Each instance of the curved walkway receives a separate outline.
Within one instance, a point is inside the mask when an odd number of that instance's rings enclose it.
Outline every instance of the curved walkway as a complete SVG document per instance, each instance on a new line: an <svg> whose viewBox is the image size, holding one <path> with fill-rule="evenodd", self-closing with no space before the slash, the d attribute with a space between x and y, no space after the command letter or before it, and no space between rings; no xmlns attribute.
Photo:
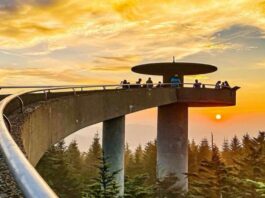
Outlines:
<svg viewBox="0 0 265 198"><path fill-rule="evenodd" d="M21 190L26 197L57 197L39 175L34 168L33 168L50 145L54 144L74 132L89 125L113 118L149 108L174 103L178 101L192 103L192 106L223 106L235 105L235 90L223 90L205 89L197 90L190 88L174 88L168 87L148 89L149 88L116 89L118 85L107 85L103 86L66 87L43 89L11 95L2 100L0 104L0 113L10 118L5 121L3 117L0 121L0 147L8 165ZM12 194L12 189L16 187L12 180L6 189L9 189ZM16 195L7 194L2 196L12 197L21 196L18 190ZM11 130L13 137L10 134L8 128L8 120L11 122ZM2 169L1 172L7 171L5 163ZM97 90L89 91L85 89L101 89L101 91ZM3 179L0 174L0 185ZM0 168L3 161L4 160L0 160Z"/></svg>

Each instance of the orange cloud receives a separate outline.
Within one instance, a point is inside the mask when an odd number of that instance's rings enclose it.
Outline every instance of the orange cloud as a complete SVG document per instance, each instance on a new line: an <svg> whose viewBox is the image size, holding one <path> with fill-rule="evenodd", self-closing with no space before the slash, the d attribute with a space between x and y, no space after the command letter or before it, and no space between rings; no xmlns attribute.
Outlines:
<svg viewBox="0 0 265 198"><path fill-rule="evenodd" d="M131 71L131 67L129 66L96 66L94 67L93 67L89 70L93 71L106 72L129 72Z"/></svg>
<svg viewBox="0 0 265 198"><path fill-rule="evenodd" d="M35 68L24 68L20 69L16 68L6 68L4 69L0 69L0 73L1 79L2 84L11 85L17 85L21 84L17 82L22 82L24 86L25 85L30 85L35 84L33 85L42 84L47 85L47 84L51 85L56 84L95 84L93 83L100 84L112 84L115 82L111 80L108 80L96 77L92 77L75 72L75 70L68 69L64 69L56 71L51 69Z"/></svg>
<svg viewBox="0 0 265 198"><path fill-rule="evenodd" d="M147 48L153 44L158 45L162 48L170 48L174 53L187 54L178 50L179 48L194 44L195 48L190 48L190 53L215 48L225 49L227 44L216 44L211 38L214 33L236 24L250 25L258 28L264 30L265 25L264 14L264 4L259 1L248 1L244 0L226 1L209 1L205 0L199 1L195 0L191 1L175 0L142 1L136 0L93 0L88 2L85 0L74 1L76 0L56 1L45 1L46 3L40 3L43 1L28 1L32 3L20 3L15 10L3 9L0 13L0 43L2 47L9 48L13 48L29 46L45 40L62 40L71 37L73 41L78 35L89 36L86 40L97 42L96 38L100 38L107 41L106 46L114 42L105 39L111 38L115 40L119 38L120 43L127 42L130 47L134 46ZM131 51L135 54L137 49L135 48Z"/></svg>

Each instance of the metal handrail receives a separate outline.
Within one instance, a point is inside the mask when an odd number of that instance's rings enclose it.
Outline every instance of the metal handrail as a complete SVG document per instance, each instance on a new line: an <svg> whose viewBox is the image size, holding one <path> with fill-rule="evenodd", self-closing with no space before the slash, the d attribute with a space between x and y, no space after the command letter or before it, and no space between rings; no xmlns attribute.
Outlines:
<svg viewBox="0 0 265 198"><path fill-rule="evenodd" d="M56 86L52 85L44 86L38 85L40 86L0 86L0 89L35 89L39 88L38 89L42 88L43 90L41 91L48 90L54 88L67 88L65 87L74 88L87 88L102 87L102 88L106 87L110 87L126 85L145 85L149 83L143 83L141 84L117 84L99 85L60 85ZM194 85L194 83L178 83L179 86L180 85ZM161 85L176 85L177 83L161 83ZM202 83L202 85L208 86L211 87L215 87L215 84L206 84ZM159 83L153 83L153 85L159 85Z"/></svg>
<svg viewBox="0 0 265 198"><path fill-rule="evenodd" d="M58 86L5 86L0 87L0 88L16 88L40 88L29 91L22 91L15 94L10 95L3 99L0 103L0 147L2 152L6 159L6 161L15 179L23 193L25 197L30 198L35 198L39 197L44 198L56 198L57 196L44 180L30 163L25 156L14 140L9 132L8 128L5 123L5 119L8 119L4 114L5 107L13 100L17 98L21 98L22 95L40 92L44 92L45 93L56 90L56 91L61 90L69 89L75 92L77 91L76 89L80 88L82 92L86 88L101 88L104 90L108 88L127 86L129 88L132 86L139 86L139 84L112 84L110 85L80 85ZM161 85L161 87L166 86L171 86L176 84L167 83L163 83L159 84L157 83L152 85L154 86ZM184 83L184 85L190 85L194 83ZM147 89L149 83L141 85L147 85ZM214 86L213 84L209 86Z"/></svg>

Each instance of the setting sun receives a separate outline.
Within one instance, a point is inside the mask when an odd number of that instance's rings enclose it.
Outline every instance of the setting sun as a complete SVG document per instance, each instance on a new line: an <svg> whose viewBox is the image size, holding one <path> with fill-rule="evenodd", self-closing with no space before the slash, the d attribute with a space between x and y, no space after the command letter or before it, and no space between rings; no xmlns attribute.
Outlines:
<svg viewBox="0 0 265 198"><path fill-rule="evenodd" d="M220 114L216 114L215 118L217 119L215 120L221 120L222 119L222 115Z"/></svg>

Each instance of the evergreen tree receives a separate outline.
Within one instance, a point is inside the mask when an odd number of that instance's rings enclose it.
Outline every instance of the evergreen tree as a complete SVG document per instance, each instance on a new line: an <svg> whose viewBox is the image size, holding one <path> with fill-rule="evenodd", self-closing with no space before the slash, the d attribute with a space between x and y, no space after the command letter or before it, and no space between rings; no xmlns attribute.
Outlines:
<svg viewBox="0 0 265 198"><path fill-rule="evenodd" d="M136 149L134 157L136 169L137 169L136 173L137 175L137 172L142 172L143 166L143 159L144 153L142 149L142 147L140 144Z"/></svg>
<svg viewBox="0 0 265 198"><path fill-rule="evenodd" d="M249 135L250 134L245 134L243 137L242 142L242 146L244 150L244 153L248 151L252 143L252 141Z"/></svg>
<svg viewBox="0 0 265 198"><path fill-rule="evenodd" d="M198 165L199 167L198 160L198 155L199 151L198 147L193 139L190 145L190 142L188 145L188 157L189 155L188 160L189 158L188 168L189 172L192 172L193 173L198 171Z"/></svg>
<svg viewBox="0 0 265 198"><path fill-rule="evenodd" d="M131 163L130 167L131 165L130 172L131 172L130 175L134 177L136 175L140 175L144 173L143 168L143 159L144 153L140 144L136 149L134 153L132 161L129 163Z"/></svg>
<svg viewBox="0 0 265 198"><path fill-rule="evenodd" d="M231 152L229 144L229 141L226 139L225 138L222 146L222 158L226 165L232 165L233 163L232 159L231 158Z"/></svg>
<svg viewBox="0 0 265 198"><path fill-rule="evenodd" d="M201 142L199 148L198 159L199 163L204 160L210 160L211 158L211 149L209 145L208 141L205 137Z"/></svg>
<svg viewBox="0 0 265 198"><path fill-rule="evenodd" d="M125 166L124 164L125 170L125 175L128 177L133 177L134 175L134 157L133 153L130 149L128 143L127 143L125 147L125 155L124 160Z"/></svg>
<svg viewBox="0 0 265 198"><path fill-rule="evenodd" d="M190 175L190 179L194 180L192 183L190 191L190 196L197 196L201 197L205 196L205 198L219 198L221 195L221 189L222 175L224 171L224 165L221 163L220 156L217 146L213 146L212 151L212 155L211 160L202 160L199 169L198 174ZM204 142L204 143L200 145L207 149L208 143Z"/></svg>
<svg viewBox="0 0 265 198"><path fill-rule="evenodd" d="M80 183L78 179L74 173L73 175L72 169L70 169L66 159L66 149L64 141L62 141L57 144L53 146L45 153L43 157L40 161L37 166L37 169L42 176L48 183L51 187L60 197L65 198L80 197L81 195L80 189L81 191Z"/></svg>
<svg viewBox="0 0 265 198"><path fill-rule="evenodd" d="M102 148L100 142L99 134L97 132L94 137L91 145L87 154L87 157L90 158L92 159L90 160L97 160L101 157L102 153Z"/></svg>
<svg viewBox="0 0 265 198"><path fill-rule="evenodd" d="M245 198L249 197L256 198L264 197L265 169L265 132L260 132L256 138L252 138L247 134L242 139L242 146L239 139L235 135L229 145L229 140L224 140L221 155L216 145L210 147L207 139L203 139L198 147L193 140L189 145L189 183L189 192L187 197L196 198ZM83 197L97 198L108 197L118 197L119 190L114 178L118 171L114 172L110 172L109 166L104 158L100 144L98 135L96 135L87 153L81 154L75 141L72 141L67 148L63 141L51 147L45 154L37 166L37 169L47 182L60 197L65 198L80 197L83 190ZM176 186L176 176L170 175L161 181L156 181L156 142L148 142L144 149L139 145L133 153L129 148L128 143L125 148L125 172L126 176L125 185L125 197L145 198L162 197L181 197L185 196L181 189Z"/></svg>
<svg viewBox="0 0 265 198"><path fill-rule="evenodd" d="M217 146L213 144L212 151L212 155L211 160L203 160L200 165L199 172L194 174L188 174L190 179L190 187L188 197L194 198L195 197L214 198L218 198L222 197L227 198L232 198L236 197L239 198L243 198L242 194L239 188L240 184L239 179L235 177L235 172L230 168L225 166L220 156L220 153Z"/></svg>
<svg viewBox="0 0 265 198"><path fill-rule="evenodd" d="M265 183L261 182L257 182L250 180L248 180L246 181L255 186L256 190L257 194L258 192L259 197L265 197Z"/></svg>
<svg viewBox="0 0 265 198"><path fill-rule="evenodd" d="M237 164L239 166L240 172L240 176L245 179L249 179L255 181L261 182L265 182L265 136L265 132L260 132L257 138L253 138L252 142L249 146L248 152L244 155L242 157Z"/></svg>
<svg viewBox="0 0 265 198"><path fill-rule="evenodd" d="M141 174L137 175L132 178L125 177L125 193L124 197L127 198L152 198L153 192L153 186L151 185L147 185L146 182L148 178L149 177L145 174Z"/></svg>
<svg viewBox="0 0 265 198"><path fill-rule="evenodd" d="M133 159L133 153L131 149L129 148L129 144L127 143L126 142L124 154L124 159L125 167L127 167L132 159Z"/></svg>
<svg viewBox="0 0 265 198"><path fill-rule="evenodd" d="M81 195L82 187L81 172L82 165L81 156L76 140L72 140L65 151L64 156L65 156L65 160L69 173L76 183L76 194L77 192L79 196Z"/></svg>
<svg viewBox="0 0 265 198"><path fill-rule="evenodd" d="M231 141L230 145L231 153L231 160L233 161L237 161L240 157L242 153L242 149L240 141L237 137L238 136L234 136Z"/></svg>
<svg viewBox="0 0 265 198"><path fill-rule="evenodd" d="M103 152L101 159L100 157L99 159L100 163L97 167L98 171L98 177L94 178L94 183L86 186L88 187L82 193L84 198L115 198L119 197L119 187L117 184L115 179L117 174L121 171L120 170L114 171L110 171L110 165L105 157Z"/></svg>
<svg viewBox="0 0 265 198"><path fill-rule="evenodd" d="M157 152L156 141L152 142L149 142L146 144L143 156L143 167L144 171L148 176L147 184L154 185L156 182L156 160Z"/></svg>
<svg viewBox="0 0 265 198"><path fill-rule="evenodd" d="M80 152L78 148L78 144L77 144L76 140L74 140L69 144L68 148L67 148L65 153L66 159L67 164L72 168L74 172L76 172L77 175L78 171L79 173L82 165L81 162L81 156Z"/></svg>
<svg viewBox="0 0 265 198"><path fill-rule="evenodd" d="M247 135L244 136L242 141L243 149L237 138L233 138L232 142L233 142L234 146L232 147L234 151L234 156L230 157L234 160L234 165L230 167L230 176L227 180L227 189L226 193L231 196L228 198L235 196L240 198L251 197L255 198L260 196L253 183L248 182L250 179L260 181L264 180L265 174L264 175L265 160L264 156L265 151L262 147L263 142L265 144L262 132L258 137L251 140L249 136Z"/></svg>
<svg viewBox="0 0 265 198"><path fill-rule="evenodd" d="M84 183L87 184L91 183L91 178L95 178L97 176L98 170L96 167L98 166L100 161L99 160L102 154L102 148L100 144L100 139L98 133L94 136L91 146L90 146L88 151L84 156L84 160L82 170L82 175Z"/></svg>

